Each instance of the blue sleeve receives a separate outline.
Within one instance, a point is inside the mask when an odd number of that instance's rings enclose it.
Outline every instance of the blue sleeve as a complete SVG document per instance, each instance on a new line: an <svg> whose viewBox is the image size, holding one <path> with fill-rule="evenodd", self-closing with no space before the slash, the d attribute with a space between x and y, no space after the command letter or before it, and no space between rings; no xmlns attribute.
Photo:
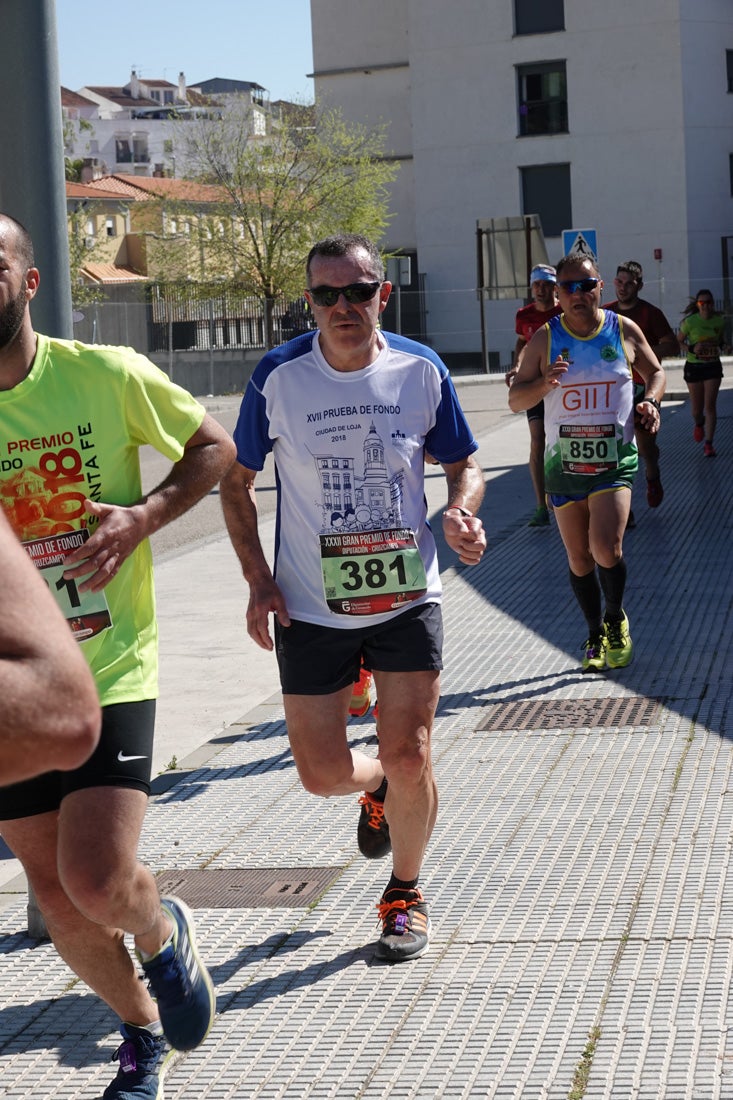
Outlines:
<svg viewBox="0 0 733 1100"><path fill-rule="evenodd" d="M467 422L449 374L446 368L441 381L441 399L436 412L436 422L426 436L425 447L428 453L440 463L453 463L468 457L478 449L478 445Z"/></svg>
<svg viewBox="0 0 733 1100"><path fill-rule="evenodd" d="M266 457L273 447L269 434L269 423L264 395L258 387L255 373L248 384L244 394L233 436L236 445L238 462L247 469L258 471L263 469Z"/></svg>

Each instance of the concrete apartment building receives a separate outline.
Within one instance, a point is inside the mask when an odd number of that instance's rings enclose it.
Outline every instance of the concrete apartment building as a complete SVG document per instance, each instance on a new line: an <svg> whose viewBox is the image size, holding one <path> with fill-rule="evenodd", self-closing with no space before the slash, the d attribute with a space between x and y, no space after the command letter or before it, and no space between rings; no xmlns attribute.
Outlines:
<svg viewBox="0 0 733 1100"><path fill-rule="evenodd" d="M539 213L551 263L563 253L563 230L593 228L608 299L617 262L636 258L645 268L645 296L663 308L674 326L689 296L704 285L729 307L733 274L733 0L369 0L311 0L316 97L339 104L346 118L366 124L388 124L387 148L402 164L392 191L393 217L385 244L412 257L411 289L421 286L423 336L454 365L507 364L514 341L514 314L521 300L485 302L486 355L482 352L481 307L477 297L477 220Z"/></svg>

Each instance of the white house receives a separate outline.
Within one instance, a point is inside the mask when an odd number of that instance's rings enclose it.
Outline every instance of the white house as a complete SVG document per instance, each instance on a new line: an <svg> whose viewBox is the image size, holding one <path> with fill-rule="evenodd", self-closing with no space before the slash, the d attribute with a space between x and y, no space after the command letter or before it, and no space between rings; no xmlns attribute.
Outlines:
<svg viewBox="0 0 733 1100"><path fill-rule="evenodd" d="M185 176L187 168L183 151L176 147L176 123L182 119L211 115L226 107L227 100L233 97L247 99L253 133L257 136L264 135L271 112L268 93L262 86L251 82L214 78L189 87L182 71L176 85L164 79L143 78L133 69L129 83L123 86L86 86L76 92L61 88L62 108L65 124L66 155L73 159L81 158L88 162L84 171L85 178L93 179L106 174L122 173L144 176L159 175Z"/></svg>
<svg viewBox="0 0 733 1100"><path fill-rule="evenodd" d="M481 306L477 298L477 221L526 214L540 214L550 263L562 255L564 229L594 229L598 256L609 299L617 263L634 258L644 266L646 297L661 306L675 325L690 295L703 286L729 304L733 271L733 0L369 0L311 0L315 93L339 105L347 118L366 124L388 123L388 147L403 167L392 191L393 217L385 245L413 256L413 287L421 275L424 334L428 341L455 363L482 361ZM487 348L505 364L514 342L514 315L520 300L485 304Z"/></svg>

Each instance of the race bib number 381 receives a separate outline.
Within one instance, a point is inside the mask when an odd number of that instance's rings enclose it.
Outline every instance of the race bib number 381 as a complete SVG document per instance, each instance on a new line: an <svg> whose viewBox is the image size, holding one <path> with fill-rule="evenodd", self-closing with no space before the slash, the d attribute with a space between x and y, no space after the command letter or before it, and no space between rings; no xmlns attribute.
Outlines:
<svg viewBox="0 0 733 1100"><path fill-rule="evenodd" d="M355 616L376 614L395 609L422 596L428 590L424 566L411 529L389 529L382 530L323 534L319 536L325 599L329 609L335 613Z"/></svg>
<svg viewBox="0 0 733 1100"><path fill-rule="evenodd" d="M49 587L69 624L76 641L85 641L112 626L110 611L103 592L80 592L74 579L64 579L64 561L67 555L86 541L91 533L86 529L23 542L23 546Z"/></svg>

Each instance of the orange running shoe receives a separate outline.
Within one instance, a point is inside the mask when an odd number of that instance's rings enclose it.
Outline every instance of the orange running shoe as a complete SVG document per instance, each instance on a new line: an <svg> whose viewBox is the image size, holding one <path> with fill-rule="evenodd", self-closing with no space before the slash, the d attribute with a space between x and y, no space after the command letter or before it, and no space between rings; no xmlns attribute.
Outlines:
<svg viewBox="0 0 733 1100"><path fill-rule="evenodd" d="M384 803L365 791L359 799L359 803L362 807L357 827L357 844L362 855L370 859L381 858L387 855L391 849L391 841L389 827L384 812Z"/></svg>
<svg viewBox="0 0 733 1100"><path fill-rule="evenodd" d="M371 704L370 691L372 679L372 673L362 666L360 673L358 682L355 683L349 707L349 714L354 717L363 717L368 711Z"/></svg>
<svg viewBox="0 0 733 1100"><path fill-rule="evenodd" d="M424 954L428 949L430 925L428 906L421 891L417 888L407 891L391 889L387 891L377 906L379 917L382 923L382 932L376 946L376 957L386 962L399 962L417 958Z"/></svg>

